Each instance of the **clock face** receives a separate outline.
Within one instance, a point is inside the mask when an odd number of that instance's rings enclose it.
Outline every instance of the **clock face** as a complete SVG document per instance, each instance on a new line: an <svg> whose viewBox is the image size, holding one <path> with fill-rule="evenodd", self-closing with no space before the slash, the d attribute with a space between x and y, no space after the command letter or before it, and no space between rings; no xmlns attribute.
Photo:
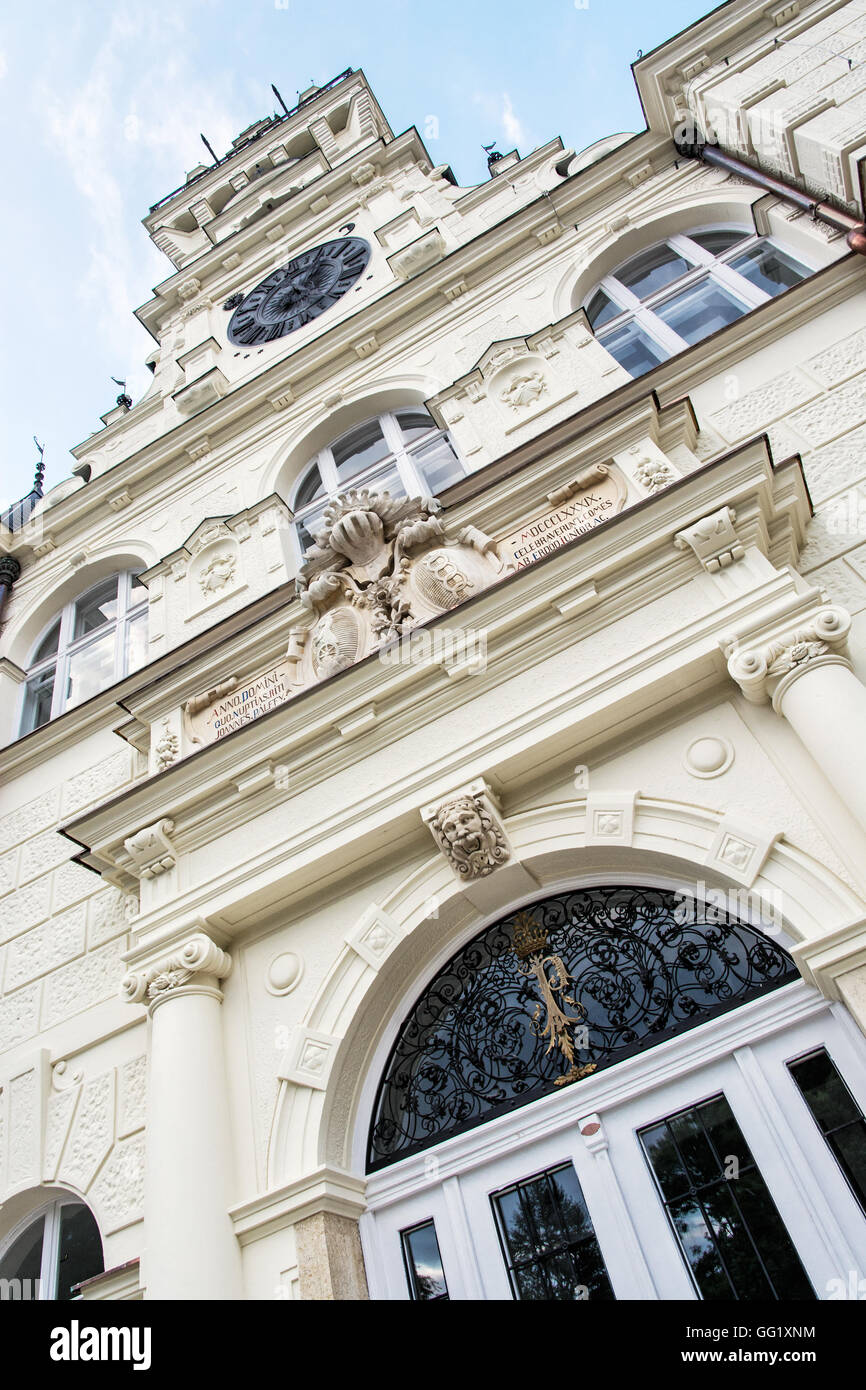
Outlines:
<svg viewBox="0 0 866 1390"><path fill-rule="evenodd" d="M370 262L371 248L367 242L357 237L342 237L306 251L272 273L246 296L233 314L228 327L228 341L241 346L259 345L285 336L308 323L335 304L358 280Z"/></svg>

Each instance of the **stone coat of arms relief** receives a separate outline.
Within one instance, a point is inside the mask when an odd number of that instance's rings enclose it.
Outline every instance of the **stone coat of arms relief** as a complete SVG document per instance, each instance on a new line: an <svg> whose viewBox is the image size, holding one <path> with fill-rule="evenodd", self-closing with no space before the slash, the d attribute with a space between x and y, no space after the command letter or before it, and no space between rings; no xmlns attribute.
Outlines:
<svg viewBox="0 0 866 1390"><path fill-rule="evenodd" d="M311 616L310 625L292 630L290 650L294 655L293 687L298 689L337 673L382 647L407 635L416 626L452 610L509 573L515 568L502 560L495 541L473 526L467 526L453 539L447 535L434 501L411 498L399 499L366 490L347 492L327 507L323 525L305 559L298 581L300 600Z"/></svg>

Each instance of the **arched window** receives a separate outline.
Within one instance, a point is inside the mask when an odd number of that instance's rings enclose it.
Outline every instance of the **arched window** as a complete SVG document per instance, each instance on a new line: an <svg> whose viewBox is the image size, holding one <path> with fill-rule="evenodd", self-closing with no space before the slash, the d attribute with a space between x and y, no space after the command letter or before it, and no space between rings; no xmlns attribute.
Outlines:
<svg viewBox="0 0 866 1390"><path fill-rule="evenodd" d="M104 1265L101 1239L96 1221L86 1205L71 1197L56 1200L30 1216L24 1226L16 1231L0 1254L0 1296L23 1301L70 1300L76 1285L103 1272Z"/></svg>
<svg viewBox="0 0 866 1390"><path fill-rule="evenodd" d="M28 733L99 692L143 664L147 654L147 591L132 573L120 573L101 580L84 594L66 605L37 644L29 665L20 733Z"/></svg>
<svg viewBox="0 0 866 1390"><path fill-rule="evenodd" d="M467 945L437 974L402 1026L379 1087L369 1136L368 1167L370 1173L577 1081L800 977L789 955L759 928L743 923L726 909L724 894L705 894L706 900L654 887L602 887L572 891L542 900L493 924Z"/></svg>
<svg viewBox="0 0 866 1390"><path fill-rule="evenodd" d="M598 339L632 377L638 377L666 359L715 332L809 276L813 271L769 238L751 234L741 229L713 227L674 236L630 258L602 280L586 302L587 317Z"/></svg>
<svg viewBox="0 0 866 1390"><path fill-rule="evenodd" d="M464 471L448 435L440 430L427 412L418 406L380 415L350 430L318 453L303 473L295 489L292 502L301 553L309 548L320 527L327 502L349 489L368 489L388 492L393 496L435 496L464 476Z"/></svg>

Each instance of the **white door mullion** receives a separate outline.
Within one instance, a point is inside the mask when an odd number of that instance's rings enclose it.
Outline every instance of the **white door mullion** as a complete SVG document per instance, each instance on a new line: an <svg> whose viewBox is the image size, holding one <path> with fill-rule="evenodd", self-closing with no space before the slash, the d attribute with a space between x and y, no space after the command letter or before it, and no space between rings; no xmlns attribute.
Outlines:
<svg viewBox="0 0 866 1390"><path fill-rule="evenodd" d="M58 1277L60 1209L60 1203L56 1202L46 1210L44 1222L41 1270L40 1299L50 1301L56 1299Z"/></svg>

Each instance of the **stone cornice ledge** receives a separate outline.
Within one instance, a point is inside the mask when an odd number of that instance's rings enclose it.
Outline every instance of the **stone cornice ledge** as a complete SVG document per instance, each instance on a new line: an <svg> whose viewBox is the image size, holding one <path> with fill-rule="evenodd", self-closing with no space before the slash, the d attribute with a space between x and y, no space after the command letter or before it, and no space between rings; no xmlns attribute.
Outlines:
<svg viewBox="0 0 866 1390"><path fill-rule="evenodd" d="M260 1195L229 1210L235 1233L241 1245L248 1245L320 1212L327 1212L357 1220L366 1210L365 1198L366 1182L348 1173L326 1167L322 1168L272 1192Z"/></svg>

